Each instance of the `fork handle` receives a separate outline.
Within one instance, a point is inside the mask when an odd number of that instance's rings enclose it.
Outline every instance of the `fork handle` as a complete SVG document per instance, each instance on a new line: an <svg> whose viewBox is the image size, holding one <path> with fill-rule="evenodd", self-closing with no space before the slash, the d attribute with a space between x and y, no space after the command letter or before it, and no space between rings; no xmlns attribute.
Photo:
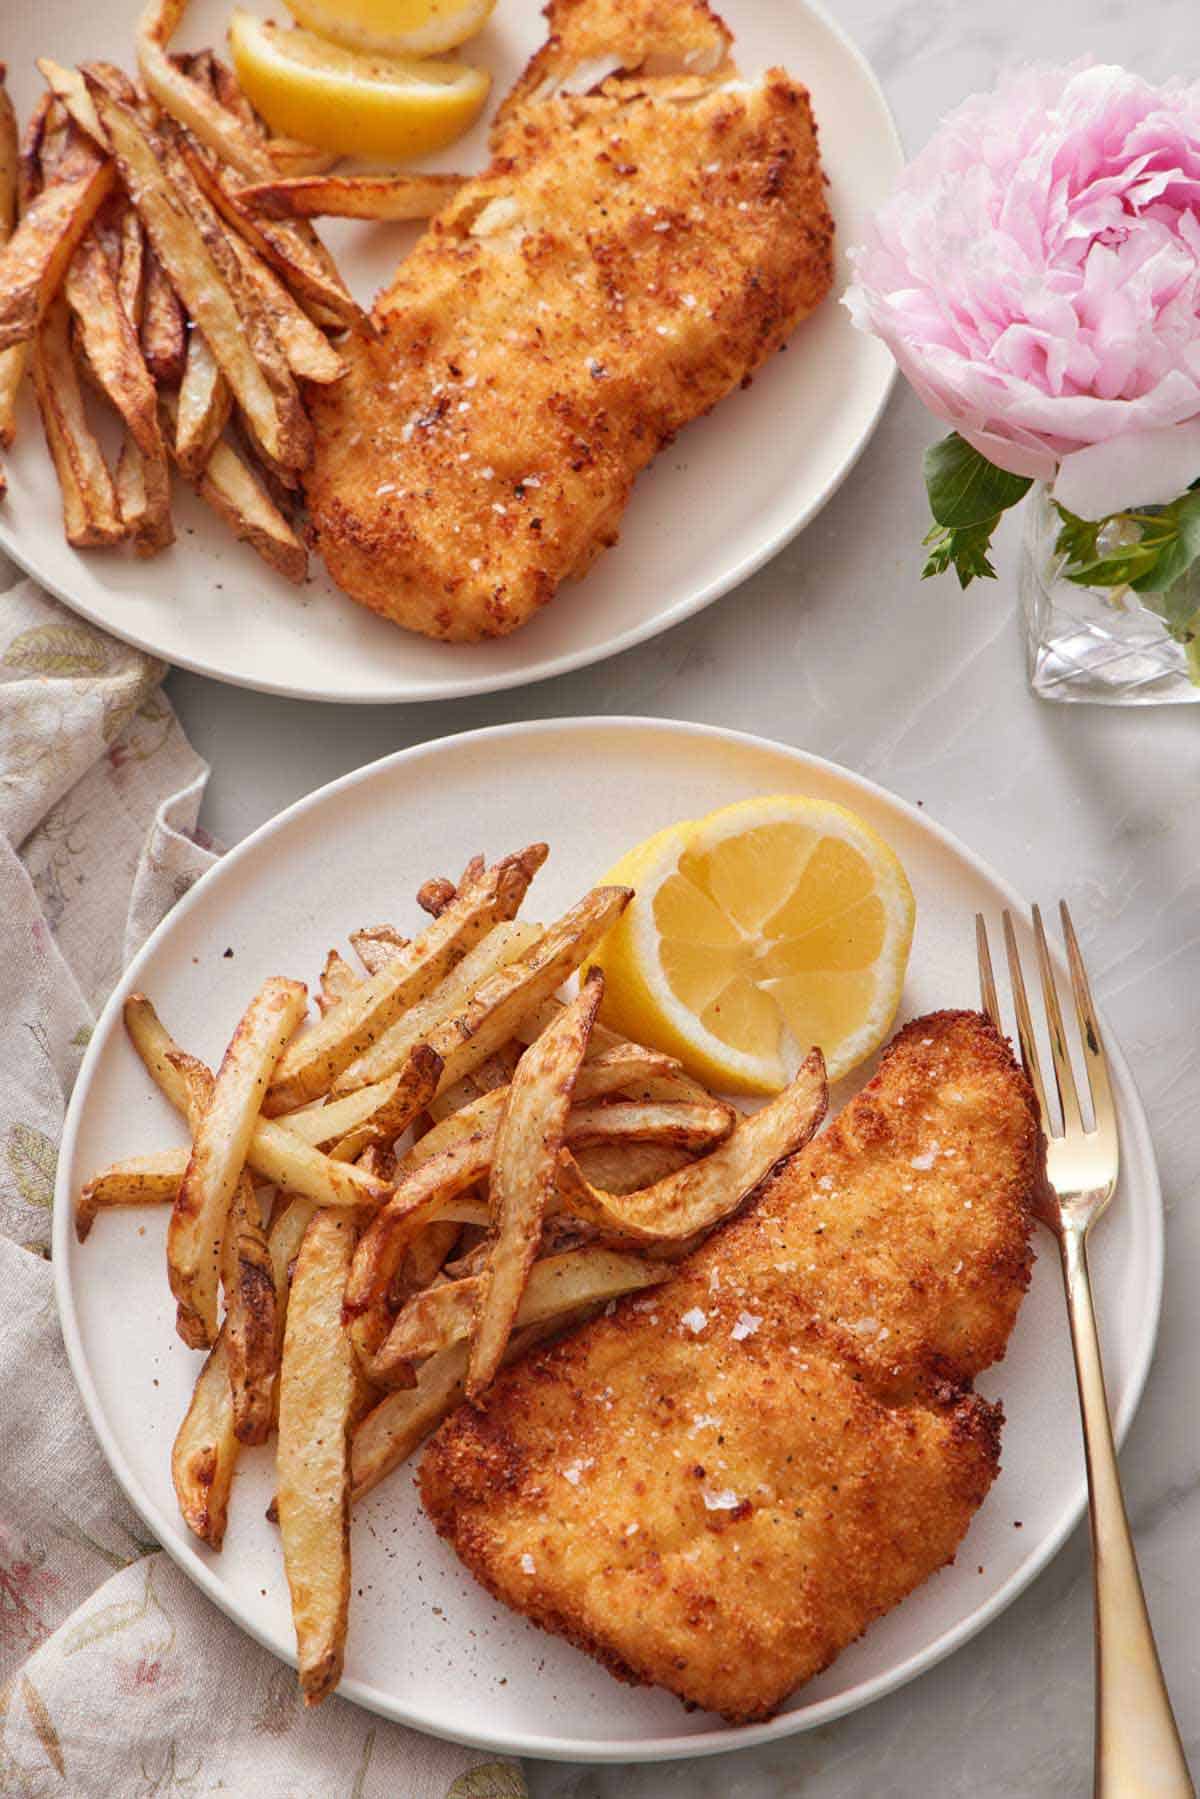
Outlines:
<svg viewBox="0 0 1200 1799"><path fill-rule="evenodd" d="M1110 1419L1086 1255L1085 1231L1066 1225L1059 1238L1082 1417L1088 1478L1095 1596L1096 1727L1094 1793L1098 1799L1196 1799L1159 1661L1127 1519Z"/></svg>

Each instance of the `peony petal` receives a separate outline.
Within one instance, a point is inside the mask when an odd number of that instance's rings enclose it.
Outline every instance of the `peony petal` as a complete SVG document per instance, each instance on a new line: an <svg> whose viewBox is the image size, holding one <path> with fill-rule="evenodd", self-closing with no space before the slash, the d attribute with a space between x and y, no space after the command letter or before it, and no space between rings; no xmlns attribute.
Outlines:
<svg viewBox="0 0 1200 1799"><path fill-rule="evenodd" d="M1133 431L1069 454L1062 460L1054 485L1054 498L1076 516L1093 521L1133 507L1170 503L1200 477L1200 418L1163 429Z"/></svg>

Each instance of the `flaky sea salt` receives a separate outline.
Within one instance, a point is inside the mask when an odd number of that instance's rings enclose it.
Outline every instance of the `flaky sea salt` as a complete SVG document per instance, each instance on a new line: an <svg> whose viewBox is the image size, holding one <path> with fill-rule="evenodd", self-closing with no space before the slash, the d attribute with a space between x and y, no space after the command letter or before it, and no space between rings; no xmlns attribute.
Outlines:
<svg viewBox="0 0 1200 1799"><path fill-rule="evenodd" d="M739 1316L730 1333L733 1341L740 1341L754 1334L758 1329L761 1323L761 1316L744 1311Z"/></svg>
<svg viewBox="0 0 1200 1799"><path fill-rule="evenodd" d="M708 1321L707 1314L698 1307L694 1307L681 1316L681 1323L694 1334L701 1332L706 1326Z"/></svg>
<svg viewBox="0 0 1200 1799"><path fill-rule="evenodd" d="M536 1566L533 1556L526 1551L521 1557L520 1564L523 1572L531 1575L535 1572Z"/></svg>
<svg viewBox="0 0 1200 1799"><path fill-rule="evenodd" d="M735 1509L741 1503L738 1496L731 1488L718 1491L706 1490L703 1495L704 1506L710 1511Z"/></svg>

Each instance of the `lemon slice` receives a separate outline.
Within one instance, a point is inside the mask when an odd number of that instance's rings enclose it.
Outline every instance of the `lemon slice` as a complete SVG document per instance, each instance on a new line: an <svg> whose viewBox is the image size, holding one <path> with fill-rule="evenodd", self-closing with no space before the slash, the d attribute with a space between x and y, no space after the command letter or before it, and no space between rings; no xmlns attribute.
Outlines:
<svg viewBox="0 0 1200 1799"><path fill-rule="evenodd" d="M899 1002L914 927L915 903L901 864L892 849L856 814L831 802L790 795L740 801L700 820L669 827L628 853L606 879L635 887L635 898L593 958L607 976L602 1017L617 1031L678 1056L695 1076L722 1090L762 1094L779 1091L814 1043L825 1053L831 1080L845 1074L877 1048L889 1029Z"/></svg>
<svg viewBox="0 0 1200 1799"><path fill-rule="evenodd" d="M286 0L290 10L299 24L321 37L354 49L392 56L424 56L440 54L467 41L482 29L493 9L496 0Z"/></svg>
<svg viewBox="0 0 1200 1799"><path fill-rule="evenodd" d="M477 118L489 92L490 78L481 71L456 62L392 58L362 54L325 41L304 30L280 28L237 10L230 21L229 41L238 78L248 98L277 134L299 138L337 154L376 158L408 158L434 152L459 138Z"/></svg>

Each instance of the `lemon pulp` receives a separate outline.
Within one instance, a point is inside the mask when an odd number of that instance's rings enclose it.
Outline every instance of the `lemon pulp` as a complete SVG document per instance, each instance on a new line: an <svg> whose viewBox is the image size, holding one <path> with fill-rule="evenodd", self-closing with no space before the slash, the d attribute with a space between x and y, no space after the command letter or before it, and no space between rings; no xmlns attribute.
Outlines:
<svg viewBox="0 0 1200 1799"><path fill-rule="evenodd" d="M847 1072L878 1046L896 1013L913 930L914 904L902 867L891 848L855 814L829 802L787 795L736 803L701 820L670 827L627 855L609 877L635 885L635 900L596 954L608 980L604 1016L616 1028L673 1052L700 1077L734 1091L777 1092L811 1044L822 1047L833 1079Z"/></svg>

